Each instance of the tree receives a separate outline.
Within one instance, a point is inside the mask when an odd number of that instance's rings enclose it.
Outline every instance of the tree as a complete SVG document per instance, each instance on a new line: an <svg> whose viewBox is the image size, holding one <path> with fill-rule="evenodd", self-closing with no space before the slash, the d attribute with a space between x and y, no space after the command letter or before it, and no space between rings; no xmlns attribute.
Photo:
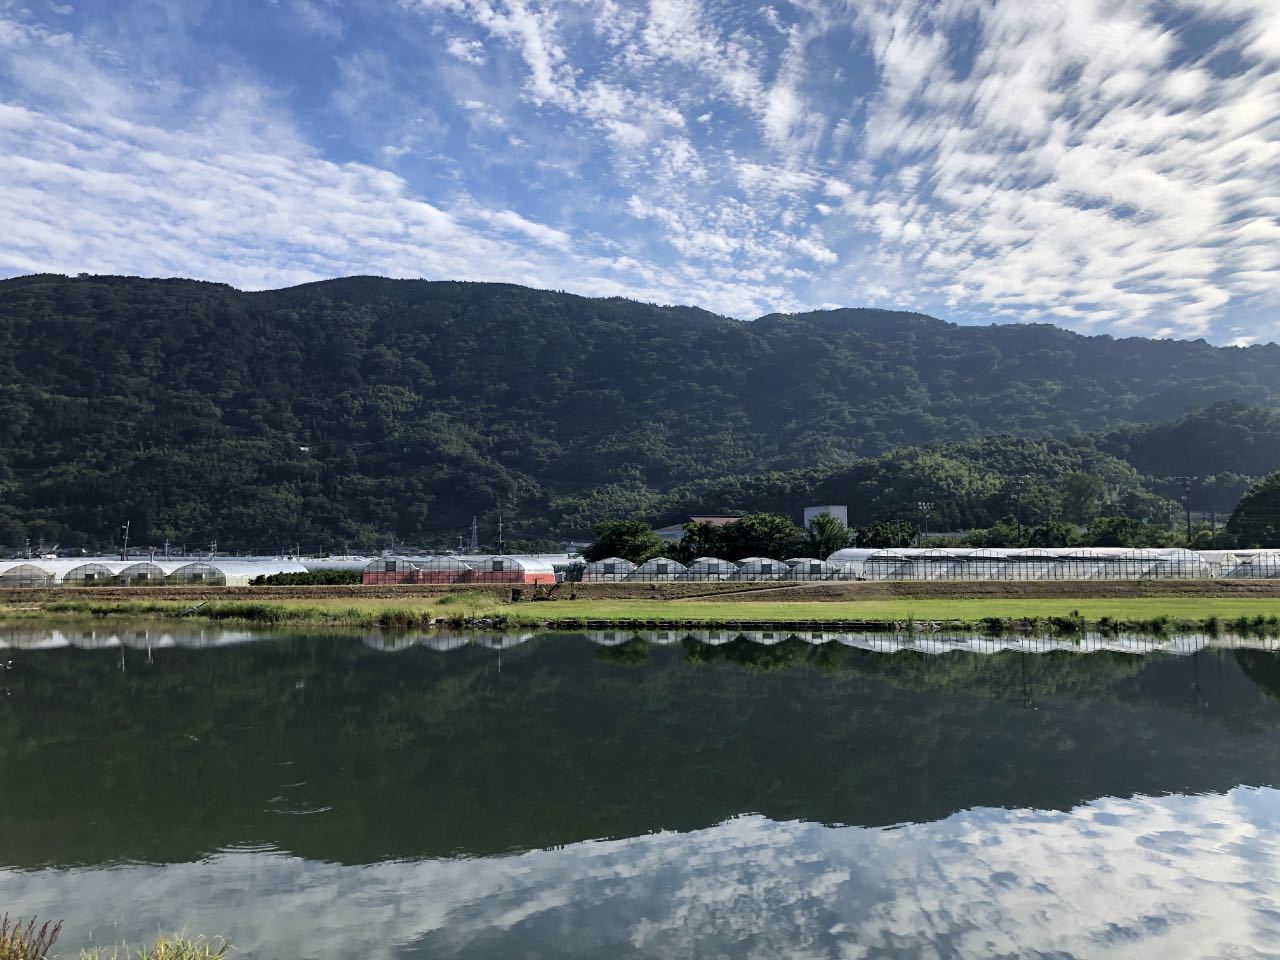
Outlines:
<svg viewBox="0 0 1280 960"><path fill-rule="evenodd" d="M1251 487L1234 510L1227 525L1227 530L1241 547L1280 547L1280 470L1260 482Z"/></svg>
<svg viewBox="0 0 1280 960"><path fill-rule="evenodd" d="M809 525L807 533L807 552L818 558L825 558L836 551L850 545L850 532L843 522L831 515L824 513L813 518Z"/></svg>
<svg viewBox="0 0 1280 960"><path fill-rule="evenodd" d="M1103 481L1094 475L1075 470L1062 478L1061 495L1063 513L1066 518L1079 524L1086 524L1097 515L1101 499L1105 491Z"/></svg>
<svg viewBox="0 0 1280 960"><path fill-rule="evenodd" d="M734 561L753 556L781 559L798 555L807 547L808 541L804 530L787 518L769 513L748 514L732 523L717 525L702 523L690 523L685 525L685 535L681 542L680 559L686 562L698 556L713 556Z"/></svg>
<svg viewBox="0 0 1280 960"><path fill-rule="evenodd" d="M798 555L805 549L806 539L804 531L792 521L776 514L757 513L746 515L739 520L720 527L723 547L722 558L734 561L753 556L767 557L781 559Z"/></svg>
<svg viewBox="0 0 1280 960"><path fill-rule="evenodd" d="M665 542L653 532L647 523L633 520L617 520L598 523L594 526L595 539L583 552L583 557L588 561L602 560L611 557L618 557L639 564L662 554L666 546Z"/></svg>
<svg viewBox="0 0 1280 960"><path fill-rule="evenodd" d="M1053 521L1036 526L1026 535L1027 545L1034 547L1062 547L1078 545L1080 541L1078 530L1074 524L1057 521Z"/></svg>
<svg viewBox="0 0 1280 960"><path fill-rule="evenodd" d="M857 547L880 549L907 547L912 543L918 531L916 525L904 520L879 521L855 531L855 539Z"/></svg>
<svg viewBox="0 0 1280 960"><path fill-rule="evenodd" d="M1155 532L1140 521L1129 517L1108 516L1096 518L1090 526L1086 540L1087 546L1114 547L1138 547L1150 545Z"/></svg>

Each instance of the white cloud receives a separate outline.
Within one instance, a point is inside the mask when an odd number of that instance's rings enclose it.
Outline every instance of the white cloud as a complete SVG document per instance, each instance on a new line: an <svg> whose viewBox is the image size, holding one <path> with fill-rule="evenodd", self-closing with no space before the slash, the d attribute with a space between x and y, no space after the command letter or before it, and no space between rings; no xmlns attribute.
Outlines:
<svg viewBox="0 0 1280 960"><path fill-rule="evenodd" d="M476 65L484 64L487 60L484 46L481 41L453 36L446 41L446 50L451 56L468 63Z"/></svg>
<svg viewBox="0 0 1280 960"><path fill-rule="evenodd" d="M211 76L207 90L104 42L0 0L0 70L10 107L39 119L24 133L49 142L7 140L13 162L0 170L6 213L24 220L0 252L7 269L59 269L74 250L134 272L173 271L254 284L347 269L431 273L464 268L591 291L605 290L667 301L688 300L746 315L827 302L859 303L866 270L886 299L967 319L1052 317L1081 330L1266 339L1280 332L1272 315L1280 297L1280 9L1268 0L1175 0L1179 18L1213 22L1202 47L1162 0L1089 0L1051 5L1002 0L800 0L786 7L689 0L403 0L385 17L424 62L397 60L392 43L356 42L372 24L349 30L362 7L323 0L278 0L278 11L312 32L346 39L322 120L285 106L289 93L238 65ZM204 170L219 201L257 210L263 190L284 190L269 233L260 218L220 224L190 245L132 246L114 219L130 215L162 237L176 230L161 167L195 180L191 168ZM335 177L367 208L377 164L395 166L397 191L366 223L379 229L339 235L289 189L325 191ZM452 219L459 249L473 238L486 257L446 256L451 236L395 240L399 204L423 203ZM260 182L225 180L244 155L271 157ZM134 211L113 203L109 183L148 199ZM507 212L553 233L521 230L502 218ZM60 182L77 198L66 204L49 189ZM60 207L64 223L27 204ZM92 232L106 224L108 240L96 251ZM525 240L511 262L498 252Z"/></svg>
<svg viewBox="0 0 1280 960"><path fill-rule="evenodd" d="M688 833L669 832L497 856L388 861L355 865L306 860L275 849L220 852L198 862L0 872L0 898L12 914L66 917L62 944L72 948L118 937L141 940L180 919L187 931L225 934L246 955L279 956L301 942L323 957L393 958L410 942L431 955L509 954L568 929L590 934L595 952L651 956L864 957L887 955L976 957L1040 955L1162 960L1170 956L1243 957L1268 948L1274 938L1280 853L1275 790L1238 788L1224 795L1105 798L1066 811L975 808L937 822L873 829L741 817Z"/></svg>

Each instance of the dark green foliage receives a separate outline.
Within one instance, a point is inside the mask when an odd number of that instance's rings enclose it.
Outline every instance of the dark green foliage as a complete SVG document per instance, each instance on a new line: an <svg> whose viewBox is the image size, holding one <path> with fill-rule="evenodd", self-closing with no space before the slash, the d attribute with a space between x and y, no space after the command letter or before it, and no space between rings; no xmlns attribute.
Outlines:
<svg viewBox="0 0 1280 960"><path fill-rule="evenodd" d="M1067 520L1080 524L1088 522L1096 515L1105 492L1105 485L1097 475L1074 470L1063 477L1061 485L1061 498L1062 514Z"/></svg>
<svg viewBox="0 0 1280 960"><path fill-rule="evenodd" d="M654 533L647 523L632 520L603 521L595 526L595 540L581 552L585 560L594 561L617 557L639 564L663 554L667 544Z"/></svg>
<svg viewBox="0 0 1280 960"><path fill-rule="evenodd" d="M889 520L877 522L856 530L853 538L856 546L862 548L893 548L911 546L919 530L909 522L900 520Z"/></svg>
<svg viewBox="0 0 1280 960"><path fill-rule="evenodd" d="M1280 388L1280 346L1218 349L1207 344L1087 338L1042 325L959 327L923 316L874 310L840 310L739 322L698 310L581 297L504 285L349 278L260 294L183 280L38 276L0 282L0 542L43 538L70 546L106 546L123 520L133 521L134 543L218 541L229 548L384 546L401 540L453 545L477 514L489 543L501 509L508 537L532 541L585 533L598 520L669 517L731 505L797 516L805 493L862 510L857 524L896 514L914 498L939 501L938 527L981 525L1007 513L998 479L1018 475L1021 441L986 447L981 472L933 451L896 453L897 460L865 461L899 447L962 440L993 432L1067 437L1185 413L1221 401L1256 402ZM1112 461L1081 440L1053 450L1064 468L1109 478L1084 461ZM1055 494L1046 477L1043 491L1023 490L1024 523L1040 522ZM1268 456L1261 441L1258 455L1218 466L1245 476ZM1143 458L1156 440L1124 439Z"/></svg>
<svg viewBox="0 0 1280 960"><path fill-rule="evenodd" d="M701 556L711 556L733 561L751 557L782 559L798 556L806 550L809 542L804 530L785 517L767 513L747 514L735 522L719 525L700 523L686 524L684 537L679 546L679 559L686 562Z"/></svg>
<svg viewBox="0 0 1280 960"><path fill-rule="evenodd" d="M301 573L280 573L255 577L250 581L251 585L279 585L283 586L304 585L324 585L357 584L362 581L362 570L352 570L323 569Z"/></svg>
<svg viewBox="0 0 1280 960"><path fill-rule="evenodd" d="M810 522L807 532L807 553L813 557L824 558L836 551L850 545L851 535L844 523L829 514L819 514Z"/></svg>
<svg viewBox="0 0 1280 960"><path fill-rule="evenodd" d="M1134 547L1151 546L1160 540L1140 521L1129 517L1105 516L1096 519L1089 527L1085 542L1087 546L1104 547Z"/></svg>
<svg viewBox="0 0 1280 960"><path fill-rule="evenodd" d="M1280 547L1280 470L1249 489L1230 518L1227 529L1237 544L1243 547Z"/></svg>
<svg viewBox="0 0 1280 960"><path fill-rule="evenodd" d="M1100 439L1101 448L1129 462L1142 473L1154 476L1190 475L1204 477L1227 472L1248 476L1262 476L1280 468L1280 411L1246 406L1240 402L1218 404L1185 415L1175 420L1120 428Z"/></svg>

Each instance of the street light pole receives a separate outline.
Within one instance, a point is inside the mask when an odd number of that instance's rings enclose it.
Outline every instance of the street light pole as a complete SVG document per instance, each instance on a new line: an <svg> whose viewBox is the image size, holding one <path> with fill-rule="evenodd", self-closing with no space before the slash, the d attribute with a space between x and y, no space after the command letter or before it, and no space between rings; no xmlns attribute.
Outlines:
<svg viewBox="0 0 1280 960"><path fill-rule="evenodd" d="M929 535L929 520L930 512L934 506L934 502L924 501L918 501L917 506L923 516L923 529L922 540L927 539Z"/></svg>

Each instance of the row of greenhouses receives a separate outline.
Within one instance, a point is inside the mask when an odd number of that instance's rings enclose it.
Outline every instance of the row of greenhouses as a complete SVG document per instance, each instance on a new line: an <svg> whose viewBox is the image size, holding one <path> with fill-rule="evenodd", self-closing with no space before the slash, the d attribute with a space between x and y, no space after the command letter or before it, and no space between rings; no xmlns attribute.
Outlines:
<svg viewBox="0 0 1280 960"><path fill-rule="evenodd" d="M843 549L823 560L815 558L774 559L753 557L734 562L710 557L699 558L686 565L668 558L655 558L638 565L617 557L587 563L580 572L582 582L663 581L833 581L874 580L897 581L990 580L996 581L1059 580L1224 579L1280 579L1280 550L1195 551L1178 549L1079 548L901 549Z"/></svg>
<svg viewBox="0 0 1280 960"><path fill-rule="evenodd" d="M895 549L840 549L826 559L749 557L735 562L704 556L685 564L661 556L638 565L617 557L581 564L559 555L470 557L448 556L359 558L318 560L278 558L172 560L136 559L127 562L105 558L0 560L0 589L17 587L191 585L212 586L248 585L255 577L285 573L300 573L329 567L360 570L365 584L445 584L474 583L549 584L563 578L588 582L741 581L1001 581L1199 579L1280 579L1280 550L1193 551L1182 549L1071 548Z"/></svg>
<svg viewBox="0 0 1280 960"><path fill-rule="evenodd" d="M86 559L33 559L0 561L0 588L23 588L174 585L225 586L248 585L255 577L285 573L305 573L309 568L298 561L287 559L210 559L177 561L154 559L123 561L101 558Z"/></svg>

